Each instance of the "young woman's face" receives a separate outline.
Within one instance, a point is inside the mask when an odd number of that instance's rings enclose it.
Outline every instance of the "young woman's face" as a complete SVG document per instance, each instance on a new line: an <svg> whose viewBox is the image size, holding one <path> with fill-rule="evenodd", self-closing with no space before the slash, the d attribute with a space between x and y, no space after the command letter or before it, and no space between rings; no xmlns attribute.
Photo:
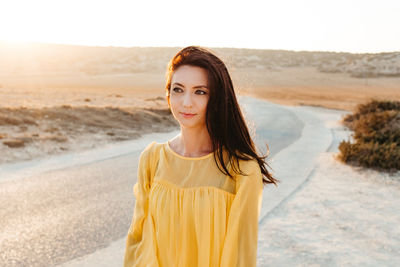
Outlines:
<svg viewBox="0 0 400 267"><path fill-rule="evenodd" d="M170 100L170 106L174 117L179 123L181 127L197 128L206 127L206 119L205 121L207 105L209 98L208 80L207 75L207 70L199 67L187 65L183 65L176 69L171 79Z"/></svg>

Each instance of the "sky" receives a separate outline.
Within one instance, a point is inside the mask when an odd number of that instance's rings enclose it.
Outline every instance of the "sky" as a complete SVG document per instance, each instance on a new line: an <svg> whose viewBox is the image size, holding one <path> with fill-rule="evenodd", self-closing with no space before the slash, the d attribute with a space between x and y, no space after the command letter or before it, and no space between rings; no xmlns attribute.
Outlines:
<svg viewBox="0 0 400 267"><path fill-rule="evenodd" d="M129 0L96 1L88 0L0 0L0 40L18 42L32 42L102 46L168 46L183 47L189 45L199 45L211 47L226 47L293 50L298 51L328 51L362 53L370 53L400 51L400 0L266 0L262 1L248 0L240 1L210 0L193 1L185 0L143 1Z"/></svg>

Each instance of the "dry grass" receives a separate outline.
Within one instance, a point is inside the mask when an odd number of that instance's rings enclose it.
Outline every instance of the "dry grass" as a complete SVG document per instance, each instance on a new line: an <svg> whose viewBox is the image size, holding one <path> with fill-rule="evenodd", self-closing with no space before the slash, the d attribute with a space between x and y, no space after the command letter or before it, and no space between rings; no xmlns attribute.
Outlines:
<svg viewBox="0 0 400 267"><path fill-rule="evenodd" d="M357 109L354 113L347 116L343 119L343 123L352 130L354 131L354 136L355 144L348 141L342 141L339 146L340 153L338 158L344 162L355 165L382 170L391 171L389 172L400 170L400 101L381 101L373 100L365 104L358 105Z"/></svg>

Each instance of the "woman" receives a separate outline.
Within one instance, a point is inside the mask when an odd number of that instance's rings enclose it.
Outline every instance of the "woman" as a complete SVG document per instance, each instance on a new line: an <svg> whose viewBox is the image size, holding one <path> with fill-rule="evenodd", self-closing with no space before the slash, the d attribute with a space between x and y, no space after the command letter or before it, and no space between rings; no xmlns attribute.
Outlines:
<svg viewBox="0 0 400 267"><path fill-rule="evenodd" d="M138 170L138 180L134 187L134 193L136 200L133 219L127 236L124 266L244 266L248 267L256 266L258 219L261 206L263 184L278 182L266 169L265 156L258 155L237 102L230 76L224 63L212 53L204 48L191 46L183 49L176 54L169 63L167 74L166 95L171 112L180 125L180 134L165 143L150 143L140 155Z"/></svg>

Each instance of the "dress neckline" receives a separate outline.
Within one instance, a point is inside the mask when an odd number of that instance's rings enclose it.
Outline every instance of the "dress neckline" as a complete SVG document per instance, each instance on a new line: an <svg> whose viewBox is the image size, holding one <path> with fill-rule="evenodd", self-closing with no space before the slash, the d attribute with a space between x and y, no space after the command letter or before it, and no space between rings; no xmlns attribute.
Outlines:
<svg viewBox="0 0 400 267"><path fill-rule="evenodd" d="M171 153L180 158L187 160L199 160L207 158L213 155L215 153L213 152L212 152L203 156L197 157L189 157L183 156L174 151L170 146L169 142L168 140L165 144L167 148Z"/></svg>

